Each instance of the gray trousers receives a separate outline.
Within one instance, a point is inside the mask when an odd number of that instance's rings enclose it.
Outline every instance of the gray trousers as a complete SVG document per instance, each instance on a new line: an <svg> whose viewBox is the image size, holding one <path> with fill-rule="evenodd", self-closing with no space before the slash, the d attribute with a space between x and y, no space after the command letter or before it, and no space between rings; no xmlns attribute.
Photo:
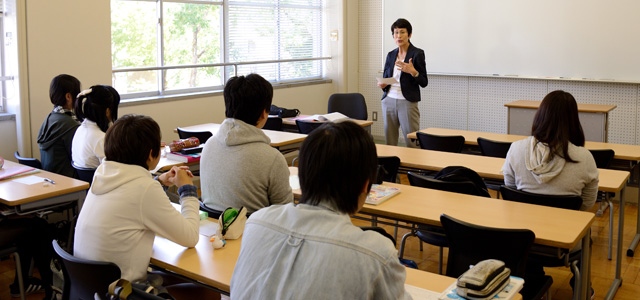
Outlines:
<svg viewBox="0 0 640 300"><path fill-rule="evenodd" d="M419 129L420 114L417 102L413 102L403 99L397 99L389 97L385 97L382 101L382 108L384 120L385 138L385 143L388 145L397 145L399 136L398 131L401 126L402 131L407 147L418 148L417 144L411 141L407 138L407 134L420 130Z"/></svg>

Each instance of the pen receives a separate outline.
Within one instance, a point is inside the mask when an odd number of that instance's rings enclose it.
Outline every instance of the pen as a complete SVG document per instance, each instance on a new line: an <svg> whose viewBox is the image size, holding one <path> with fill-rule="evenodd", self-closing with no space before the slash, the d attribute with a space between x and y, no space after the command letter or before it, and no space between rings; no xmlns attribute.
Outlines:
<svg viewBox="0 0 640 300"><path fill-rule="evenodd" d="M48 182L52 184L56 184L54 183L56 182L48 178L44 178L44 181Z"/></svg>

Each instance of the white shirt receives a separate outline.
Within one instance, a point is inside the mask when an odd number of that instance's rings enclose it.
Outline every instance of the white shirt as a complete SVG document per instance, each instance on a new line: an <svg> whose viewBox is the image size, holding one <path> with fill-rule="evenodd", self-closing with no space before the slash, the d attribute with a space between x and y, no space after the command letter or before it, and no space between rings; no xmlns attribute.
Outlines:
<svg viewBox="0 0 640 300"><path fill-rule="evenodd" d="M400 79L402 72L399 67L398 67L394 65L393 72L393 78L396 79L397 83L392 84L387 95L389 97L397 99L405 99L402 93L400 82ZM396 62L401 61L403 60L398 59L397 58Z"/></svg>
<svg viewBox="0 0 640 300"><path fill-rule="evenodd" d="M78 128L73 138L71 152L72 150L72 161L75 166L87 168L97 168L105 156L104 149L104 141L105 133L99 128L95 122L85 119Z"/></svg>

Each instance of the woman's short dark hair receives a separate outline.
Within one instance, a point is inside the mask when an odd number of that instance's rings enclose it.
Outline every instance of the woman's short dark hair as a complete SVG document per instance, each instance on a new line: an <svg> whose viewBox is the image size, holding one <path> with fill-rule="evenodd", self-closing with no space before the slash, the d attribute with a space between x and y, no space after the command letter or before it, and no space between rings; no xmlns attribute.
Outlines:
<svg viewBox="0 0 640 300"><path fill-rule="evenodd" d="M150 117L142 115L131 114L127 114L118 119L106 132L104 145L105 155L107 160L126 164L135 165L148 169L147 161L149 157L149 152L154 157L158 157L160 153L161 134L159 125Z"/></svg>
<svg viewBox="0 0 640 300"><path fill-rule="evenodd" d="M407 31L408 35L411 35L412 33L412 27L409 21L405 19L401 18L398 18L391 26L391 32L393 36L394 30L394 29L398 28L405 28Z"/></svg>
<svg viewBox="0 0 640 300"><path fill-rule="evenodd" d="M273 88L270 83L258 74L250 74L246 76L239 76L230 78L226 84L224 89L225 111L226 118L233 118L241 120L250 125L257 125L258 119L265 110L269 111L272 102L273 92Z"/></svg>
<svg viewBox="0 0 640 300"><path fill-rule="evenodd" d="M569 162L576 162L568 155L568 143L570 142L577 146L584 146L585 142L585 138L578 114L577 104L575 99L570 93L560 90L556 90L545 96L535 115L532 127L532 135L540 142L547 144L551 150L550 160L554 155L558 155Z"/></svg>
<svg viewBox="0 0 640 300"><path fill-rule="evenodd" d="M102 131L106 132L109 126L110 122L117 120L117 110L120 100L120 96L114 88L104 85L96 85L87 90L81 92L75 102L75 112L78 120L82 121L85 119L95 122ZM107 118L106 112L108 108L110 111L111 117L111 121Z"/></svg>
<svg viewBox="0 0 640 300"><path fill-rule="evenodd" d="M336 123L328 122L313 131L304 141L300 149L299 162L299 176L302 194L299 202L314 205L325 203L343 213L352 214L358 211L358 200L365 184L369 183L366 190L368 192L377 175L377 152L371 136L362 127L350 121Z"/></svg>
<svg viewBox="0 0 640 300"><path fill-rule="evenodd" d="M65 106L67 101L66 98L66 94L69 92L74 100L76 96L80 91L80 87L81 85L79 80L73 76L65 74L60 74L52 79L50 86L49 94L51 103L57 106Z"/></svg>

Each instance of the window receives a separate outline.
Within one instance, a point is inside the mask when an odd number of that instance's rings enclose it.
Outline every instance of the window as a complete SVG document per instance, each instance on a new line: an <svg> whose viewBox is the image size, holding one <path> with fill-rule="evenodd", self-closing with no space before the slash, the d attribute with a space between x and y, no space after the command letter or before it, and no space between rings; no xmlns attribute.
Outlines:
<svg viewBox="0 0 640 300"><path fill-rule="evenodd" d="M322 26L323 0L228 0L222 1L200 0L111 0L113 86L126 98L154 96L195 92L220 89L229 77L238 74L258 73L270 81L275 83L316 79L323 77L323 63Z"/></svg>

